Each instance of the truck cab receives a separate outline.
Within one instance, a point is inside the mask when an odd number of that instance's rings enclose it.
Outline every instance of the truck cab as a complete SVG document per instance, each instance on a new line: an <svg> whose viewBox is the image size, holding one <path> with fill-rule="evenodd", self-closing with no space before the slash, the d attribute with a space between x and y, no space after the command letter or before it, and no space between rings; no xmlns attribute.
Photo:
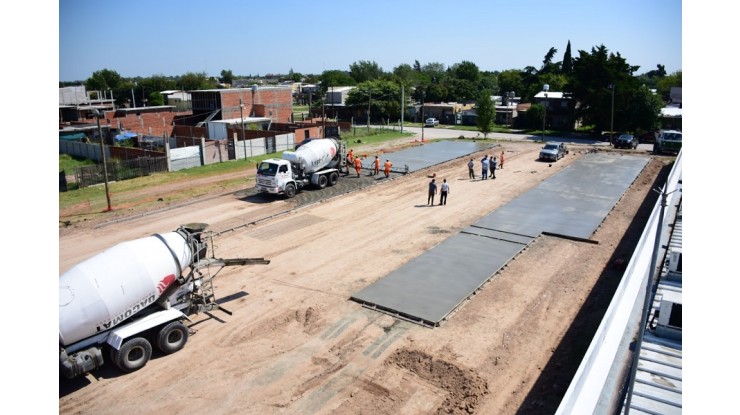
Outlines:
<svg viewBox="0 0 740 415"><path fill-rule="evenodd" d="M285 160L272 158L264 160L258 165L256 181L258 192L274 194L285 194L288 198L292 198L296 193L299 187L296 183L291 163Z"/></svg>
<svg viewBox="0 0 740 415"><path fill-rule="evenodd" d="M340 170L346 166L346 146L344 142L335 138L325 138L323 139L308 139L292 152L288 151L284 152L281 159L266 159L257 166L256 185L257 191L261 193L281 194L289 198L294 197L298 191L306 187L311 186L321 189L338 183Z"/></svg>
<svg viewBox="0 0 740 415"><path fill-rule="evenodd" d="M669 153L678 154L682 147L682 132L674 130L662 130L656 135L656 139L653 150L654 154Z"/></svg>

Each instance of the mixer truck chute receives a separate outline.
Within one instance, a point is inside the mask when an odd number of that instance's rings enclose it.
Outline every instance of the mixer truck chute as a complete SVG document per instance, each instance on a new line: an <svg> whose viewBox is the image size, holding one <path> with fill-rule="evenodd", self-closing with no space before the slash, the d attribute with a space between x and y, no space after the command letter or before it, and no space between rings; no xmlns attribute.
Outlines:
<svg viewBox="0 0 740 415"><path fill-rule="evenodd" d="M297 192L306 187L312 186L318 188L322 188L335 185L339 179L341 172L347 168L345 143L338 138L308 138L292 152L288 151L284 152L281 159L268 159L261 162L258 166L256 181L257 190L262 193L282 194L289 198L294 197Z"/></svg>
<svg viewBox="0 0 740 415"><path fill-rule="evenodd" d="M232 314L217 303L213 288L213 279L226 266L270 263L262 258L244 258L224 259L207 256L211 234L204 231L208 225L198 223L181 226L175 231L121 243L76 265L59 277L59 319L60 373L70 379L102 366L104 351L109 351L112 362L125 373L145 367L153 352L153 346L166 355L182 350L188 339L191 330L183 323L192 314L217 310Z"/></svg>

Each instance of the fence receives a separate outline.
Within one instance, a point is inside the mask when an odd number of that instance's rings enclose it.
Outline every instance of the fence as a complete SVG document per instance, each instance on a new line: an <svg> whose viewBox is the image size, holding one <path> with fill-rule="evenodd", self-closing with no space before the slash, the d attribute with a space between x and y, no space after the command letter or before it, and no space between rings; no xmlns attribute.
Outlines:
<svg viewBox="0 0 740 415"><path fill-rule="evenodd" d="M203 138L193 138L193 143L200 143L174 148L178 145L187 144L183 138L170 137L164 156L156 156L149 153L159 154L163 153L130 148L103 146L106 153L108 180L113 181L124 180L160 172L176 171L227 160L238 160L294 149L295 145L295 134L290 133L273 136L242 140L220 140L228 143L225 149L218 140L206 143ZM102 163L100 144L60 141L60 153L68 154ZM87 166L75 168L75 180L80 188L105 182L102 164ZM117 158L111 156L116 154ZM60 190L62 185L60 180Z"/></svg>
<svg viewBox="0 0 740 415"><path fill-rule="evenodd" d="M154 158L150 157L136 158L138 159L127 160L113 159L106 163L108 178L109 181L116 181L129 179L149 175L153 173L167 172L167 157L161 157ZM80 188L90 186L104 182L104 173L102 164L78 167L75 168L75 180Z"/></svg>

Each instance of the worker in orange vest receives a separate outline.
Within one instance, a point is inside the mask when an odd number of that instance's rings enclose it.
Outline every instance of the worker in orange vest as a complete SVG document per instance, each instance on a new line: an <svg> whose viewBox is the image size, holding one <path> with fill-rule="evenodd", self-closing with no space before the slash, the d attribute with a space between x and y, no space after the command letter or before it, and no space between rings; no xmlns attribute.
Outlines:
<svg viewBox="0 0 740 415"><path fill-rule="evenodd" d="M347 157L350 163L353 163L354 161L354 156L353 149L349 149L351 150L349 151Z"/></svg>
<svg viewBox="0 0 740 415"><path fill-rule="evenodd" d="M391 166L392 168L392 163L387 159L385 163L384 164L384 169L385 177L387 178L389 177Z"/></svg>
<svg viewBox="0 0 740 415"><path fill-rule="evenodd" d="M380 161L378 157L379 156L375 156L374 165L374 174L372 175L376 175L379 174Z"/></svg>
<svg viewBox="0 0 740 415"><path fill-rule="evenodd" d="M354 159L354 161L355 169L357 173L357 177L360 177L360 173L362 165L361 159L362 158L358 157Z"/></svg>
<svg viewBox="0 0 740 415"><path fill-rule="evenodd" d="M503 149L500 156L499 169L503 169L504 165L504 152Z"/></svg>

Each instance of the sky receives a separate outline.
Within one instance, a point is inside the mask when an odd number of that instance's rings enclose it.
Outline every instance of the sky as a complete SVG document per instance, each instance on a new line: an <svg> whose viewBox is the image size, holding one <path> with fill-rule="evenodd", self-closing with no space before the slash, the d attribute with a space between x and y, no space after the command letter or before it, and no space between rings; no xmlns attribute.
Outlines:
<svg viewBox="0 0 740 415"><path fill-rule="evenodd" d="M553 1L537 0L500 1L496 0L440 1L318 1L311 3L305 1L255 2L228 0L209 2L186 0L134 0L110 2L95 2L88 0L59 1L59 81L84 81L96 71L109 68L124 77L176 76L191 72L219 76L222 70L230 70L236 75L286 74L290 71L307 74L320 74L326 70L348 70L351 64L361 61L376 62L386 73L403 64L441 63L448 66L465 61L473 62L484 72L540 66L550 48L558 49L553 61L561 61L570 40L572 57L603 44L609 52L618 53L631 65L641 66L636 75L655 69L661 63L669 74L682 69L682 2L673 0L613 0L589 2L570 0Z"/></svg>

